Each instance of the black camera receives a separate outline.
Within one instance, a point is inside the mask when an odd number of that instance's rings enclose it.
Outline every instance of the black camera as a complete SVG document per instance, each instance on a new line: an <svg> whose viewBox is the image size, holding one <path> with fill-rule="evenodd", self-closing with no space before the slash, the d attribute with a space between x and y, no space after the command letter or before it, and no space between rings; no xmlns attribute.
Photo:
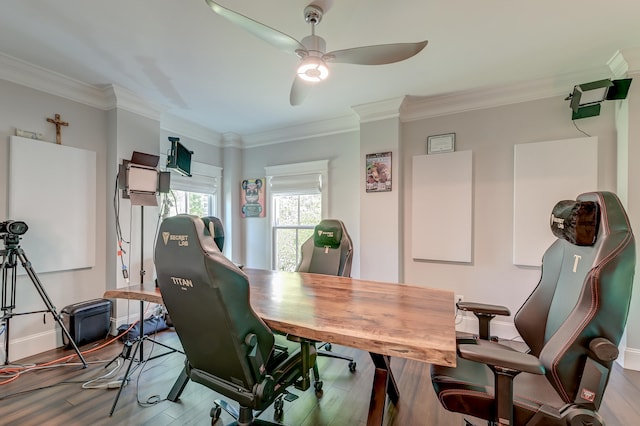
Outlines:
<svg viewBox="0 0 640 426"><path fill-rule="evenodd" d="M8 220L0 223L0 235L5 234L13 235L17 236L25 234L27 232L28 228L27 224L23 221L18 221Z"/></svg>

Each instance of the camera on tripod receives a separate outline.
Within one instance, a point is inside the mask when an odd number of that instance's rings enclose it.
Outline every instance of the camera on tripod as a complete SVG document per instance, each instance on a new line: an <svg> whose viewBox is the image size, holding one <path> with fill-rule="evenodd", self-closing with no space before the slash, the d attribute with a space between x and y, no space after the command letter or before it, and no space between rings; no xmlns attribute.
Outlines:
<svg viewBox="0 0 640 426"><path fill-rule="evenodd" d="M19 243L20 236L26 233L28 229L27 224L23 221L6 220L8 221L0 222L0 239L4 240L5 244L11 245Z"/></svg>

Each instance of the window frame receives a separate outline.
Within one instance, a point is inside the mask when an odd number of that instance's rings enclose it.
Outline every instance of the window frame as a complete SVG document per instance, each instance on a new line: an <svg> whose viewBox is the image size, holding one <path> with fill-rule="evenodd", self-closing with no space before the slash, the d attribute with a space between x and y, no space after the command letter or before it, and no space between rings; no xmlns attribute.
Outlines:
<svg viewBox="0 0 640 426"><path fill-rule="evenodd" d="M328 191L328 167L329 159L309 162L264 167L267 178L267 184L270 188L268 197L269 197L270 232L269 233L270 261L272 269L276 268L277 261L276 256L276 239L275 235L278 229L296 229L296 241L298 238L298 229L313 229L315 225L285 226L280 226L275 223L275 198L279 195L290 195L321 194L321 218L327 217L329 196ZM300 253L296 253L297 260Z"/></svg>
<svg viewBox="0 0 640 426"><path fill-rule="evenodd" d="M312 235L316 224L304 225L299 224L295 225L279 225L275 223L275 214L276 204L273 198L280 196L298 197L298 220L300 217L300 205L301 205L299 197L307 195L322 195L320 194L299 193L297 194L293 193L289 194L284 192L280 192L273 195L270 201L272 206L273 216L271 231L271 266L274 270L278 269L277 248L277 240L276 235L279 230L295 230L295 245L296 247L295 262L297 266L300 262L300 253L299 249L304 242L305 241L300 241L300 231L305 230L310 230ZM321 205L321 212L322 210L322 196L320 201Z"/></svg>

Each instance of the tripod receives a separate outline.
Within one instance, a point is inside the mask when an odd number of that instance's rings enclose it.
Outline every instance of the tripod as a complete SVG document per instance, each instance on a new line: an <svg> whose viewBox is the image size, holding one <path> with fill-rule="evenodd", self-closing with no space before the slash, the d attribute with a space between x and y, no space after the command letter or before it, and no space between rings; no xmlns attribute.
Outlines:
<svg viewBox="0 0 640 426"><path fill-rule="evenodd" d="M20 247L19 242L20 238L17 235L9 234L0 235L0 239L4 240L5 249L0 251L0 255L2 258L1 268L2 272L2 304L1 308L2 314L0 318L5 325L4 334L5 366L9 364L9 351L10 321L14 316L45 312L51 313L83 364L83 368L87 368L87 363L56 310L32 267L31 263L27 258L24 250ZM47 308L46 310L42 310L19 313L14 312L16 305L16 269L18 260L20 261L31 281L38 292ZM12 271L9 278L9 270Z"/></svg>

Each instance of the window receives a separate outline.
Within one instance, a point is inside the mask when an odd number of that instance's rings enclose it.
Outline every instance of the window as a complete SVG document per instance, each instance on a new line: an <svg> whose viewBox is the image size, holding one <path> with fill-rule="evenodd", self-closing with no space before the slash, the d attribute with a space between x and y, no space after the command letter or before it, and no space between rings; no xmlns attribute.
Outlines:
<svg viewBox="0 0 640 426"><path fill-rule="evenodd" d="M219 214L218 209L220 202L220 195L217 188L221 178L221 168L198 162L192 162L191 167L192 176L188 177L182 176L176 173L172 173L170 182L171 192L166 196L162 214L163 217L172 216L183 213L196 215L201 217L206 216L216 216ZM166 163L166 157L160 159Z"/></svg>
<svg viewBox="0 0 640 426"><path fill-rule="evenodd" d="M321 219L321 207L322 203L321 194L277 194L272 197L274 216L273 233L274 269L288 271L294 271L300 261L300 247L313 233L313 228Z"/></svg>
<svg viewBox="0 0 640 426"><path fill-rule="evenodd" d="M313 233L313 229L326 213L327 197L326 185L328 160L268 167L265 168L268 180L272 221L271 233L272 243L272 267L277 270L294 271L300 260L300 249L302 245Z"/></svg>
<svg viewBox="0 0 640 426"><path fill-rule="evenodd" d="M211 216L215 216L216 212L215 197L211 194L192 192L177 190L172 190L168 199L166 216L172 216L178 214L185 213L200 216L198 217Z"/></svg>

